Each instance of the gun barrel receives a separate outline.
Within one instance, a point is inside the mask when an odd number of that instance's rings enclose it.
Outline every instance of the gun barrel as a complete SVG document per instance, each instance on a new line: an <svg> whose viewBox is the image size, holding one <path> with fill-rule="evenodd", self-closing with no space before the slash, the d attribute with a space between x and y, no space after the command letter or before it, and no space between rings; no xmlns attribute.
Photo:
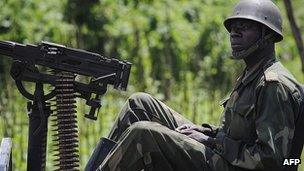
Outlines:
<svg viewBox="0 0 304 171"><path fill-rule="evenodd" d="M8 56L12 56L14 47L15 47L15 43L7 41L0 41L0 54Z"/></svg>
<svg viewBox="0 0 304 171"><path fill-rule="evenodd" d="M101 77L112 75L112 77L106 79L107 84L112 84L115 89L126 90L128 82L131 67L131 63L126 61L122 61L115 59L110 59L102 56L96 53L89 52L84 50L71 48L58 44L47 42L43 42L37 45L27 44L25 45L14 42L8 41L0 41L0 55L10 56L13 60L22 62L27 65L27 67L38 65L47 67L53 69L63 71L71 72L76 74L88 76L94 78L103 78ZM23 74L23 78L24 80L26 74Z"/></svg>

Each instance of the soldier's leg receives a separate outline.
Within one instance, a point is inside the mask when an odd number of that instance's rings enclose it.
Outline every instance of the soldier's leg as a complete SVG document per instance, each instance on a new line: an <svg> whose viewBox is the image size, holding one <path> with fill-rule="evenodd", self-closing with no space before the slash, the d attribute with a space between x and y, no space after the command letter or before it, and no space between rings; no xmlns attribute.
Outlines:
<svg viewBox="0 0 304 171"><path fill-rule="evenodd" d="M129 126L135 122L140 121L150 121L157 122L171 129L174 129L179 126L186 123L191 124L192 123L170 108L160 101L156 99L150 95L145 93L136 93L131 95L125 104L120 112L110 133L108 137L109 138L115 141L119 141L118 140L122 134Z"/></svg>
<svg viewBox="0 0 304 171"><path fill-rule="evenodd" d="M129 126L135 122L140 121L146 121L157 122L171 129L175 129L176 127L181 125L185 123L192 124L191 122L187 120L164 104L150 95L145 93L136 93L129 97L129 98L121 110L109 135L108 138L115 141L119 141L120 138L123 133ZM105 144L108 141L100 141L98 146L95 148L93 153L87 165L85 170L94 170L100 163L100 162L104 160L104 157L108 155L107 153L113 149Z"/></svg>
<svg viewBox="0 0 304 171"><path fill-rule="evenodd" d="M154 122L141 121L133 124L126 130L120 139L117 146L106 158L98 170L110 171L121 170L135 171L138 170L155 170L160 171L164 170L168 171L172 170L176 171L181 170L201 170L206 171L210 169L206 161L206 151L211 150L202 144L182 134L175 132L167 127Z"/></svg>

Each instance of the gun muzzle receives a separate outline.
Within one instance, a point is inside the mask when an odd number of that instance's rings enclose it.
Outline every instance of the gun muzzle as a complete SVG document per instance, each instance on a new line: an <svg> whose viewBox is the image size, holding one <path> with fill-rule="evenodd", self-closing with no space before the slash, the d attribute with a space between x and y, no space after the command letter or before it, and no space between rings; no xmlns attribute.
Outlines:
<svg viewBox="0 0 304 171"><path fill-rule="evenodd" d="M8 56L12 56L14 47L15 47L16 43L7 41L0 41L0 54Z"/></svg>

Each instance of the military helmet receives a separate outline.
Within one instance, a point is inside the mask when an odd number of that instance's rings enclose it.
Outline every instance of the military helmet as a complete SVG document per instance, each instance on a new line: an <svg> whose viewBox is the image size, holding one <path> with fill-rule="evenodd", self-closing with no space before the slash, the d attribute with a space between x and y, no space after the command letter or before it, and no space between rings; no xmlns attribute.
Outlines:
<svg viewBox="0 0 304 171"><path fill-rule="evenodd" d="M235 7L234 11L232 16L228 17L224 22L224 24L226 28L229 32L231 31L230 26L234 19L247 19L255 21L260 23L266 26L276 33L275 36L276 37L274 41L277 42L281 41L283 39L282 28L282 20L279 9L278 8L271 0L241 0Z"/></svg>

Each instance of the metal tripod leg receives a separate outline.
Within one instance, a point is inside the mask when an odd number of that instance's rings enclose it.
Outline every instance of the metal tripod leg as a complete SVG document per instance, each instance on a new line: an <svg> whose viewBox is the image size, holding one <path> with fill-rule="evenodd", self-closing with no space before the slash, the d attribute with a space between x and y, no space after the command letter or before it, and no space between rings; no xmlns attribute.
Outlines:
<svg viewBox="0 0 304 171"><path fill-rule="evenodd" d="M35 95L35 100L32 102L34 103L30 102L28 104L28 110L30 111L29 116L29 124L28 143L28 147L27 170L30 171L41 171L45 170L46 156L47 131L49 129L47 128L48 122L48 118L51 113L50 107L45 103L47 102L42 101L43 93L43 88L42 84L38 83L36 84Z"/></svg>

